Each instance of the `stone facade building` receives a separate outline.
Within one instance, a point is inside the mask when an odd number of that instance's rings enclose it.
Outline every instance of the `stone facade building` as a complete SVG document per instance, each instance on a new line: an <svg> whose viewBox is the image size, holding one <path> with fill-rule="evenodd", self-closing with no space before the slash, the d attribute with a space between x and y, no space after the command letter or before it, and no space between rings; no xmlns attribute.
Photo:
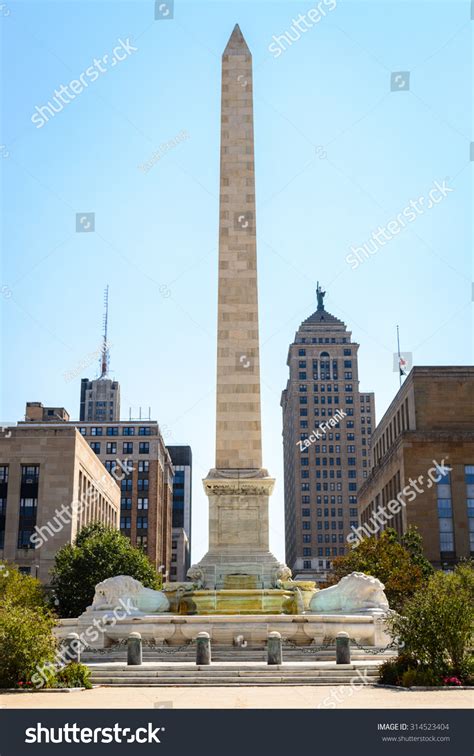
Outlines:
<svg viewBox="0 0 474 756"><path fill-rule="evenodd" d="M437 567L449 567L460 559L474 555L474 367L414 367L410 373L375 430L372 439L373 465L359 492L360 526L368 531L375 530L373 515L381 507L386 508L392 502L389 520L381 527L393 527L402 535L410 525L415 525L421 533L426 557ZM444 476L437 472L436 463L441 466ZM434 468L436 473L430 478L429 471ZM443 464L452 469L448 471L442 469Z"/></svg>
<svg viewBox="0 0 474 756"><path fill-rule="evenodd" d="M15 563L22 572L36 576L47 585L56 552L64 545L72 542L81 526L98 521L116 528L119 524L120 488L73 425L64 423L59 427L53 424L23 425L9 428L0 438L0 558Z"/></svg>
<svg viewBox="0 0 474 756"><path fill-rule="evenodd" d="M374 394L359 391L358 354L359 345L353 341L345 324L325 310L323 302L324 293L318 288L318 308L299 328L289 349L287 362L290 373L286 389L282 392L284 465L286 562L296 577L324 582L333 557L344 555L347 549L346 537L352 526L358 524L358 489L369 471L369 443L375 420Z"/></svg>
<svg viewBox="0 0 474 756"><path fill-rule="evenodd" d="M73 421L67 423L76 427L108 471L118 480L121 489L120 512L120 531L130 539L133 545L142 548L159 571L169 572L171 564L171 549L173 470L171 459L164 442L157 422L148 420L134 421L119 421L106 423ZM25 424L31 425L33 421L29 413L31 403L27 403ZM49 417L48 408L44 408L45 416ZM53 426L53 422L48 422L48 426Z"/></svg>

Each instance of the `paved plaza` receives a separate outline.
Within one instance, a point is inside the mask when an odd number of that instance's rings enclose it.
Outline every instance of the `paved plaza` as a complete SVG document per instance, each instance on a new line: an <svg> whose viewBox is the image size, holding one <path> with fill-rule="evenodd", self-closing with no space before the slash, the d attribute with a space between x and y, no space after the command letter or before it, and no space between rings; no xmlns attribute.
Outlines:
<svg viewBox="0 0 474 756"><path fill-rule="evenodd" d="M421 709L425 708L442 709L465 709L474 707L474 691L467 690L425 691L396 690L374 686L352 689L347 686L285 686L253 687L225 688L221 687L179 688L98 688L88 691L68 693L0 693L0 707L25 709L136 709L171 708L182 709L335 709Z"/></svg>

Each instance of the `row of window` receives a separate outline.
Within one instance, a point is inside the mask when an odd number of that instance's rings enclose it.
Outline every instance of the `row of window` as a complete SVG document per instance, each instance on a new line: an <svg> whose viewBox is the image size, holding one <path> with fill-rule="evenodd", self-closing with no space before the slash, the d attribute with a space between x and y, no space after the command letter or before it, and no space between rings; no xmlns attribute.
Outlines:
<svg viewBox="0 0 474 756"><path fill-rule="evenodd" d="M80 426L79 431L82 435L103 436L119 436L119 426L109 426L105 427L99 426L89 428ZM136 428L126 426L121 428L123 436L148 436L152 435L151 431L152 431L151 427L146 426L138 428L138 433L136 434Z"/></svg>
<svg viewBox="0 0 474 756"><path fill-rule="evenodd" d="M343 507L337 508L337 516L336 513L336 508L334 507L330 509L327 507L323 508L318 506L315 511L317 517L343 517L343 511L344 513ZM358 517L358 511L356 507L349 507L349 517ZM302 508L302 516L306 517L310 516L310 508ZM336 497L339 499L342 501L342 497ZM305 498L310 498L308 497L302 497ZM322 497L318 497L319 499Z"/></svg>
<svg viewBox="0 0 474 756"><path fill-rule="evenodd" d="M325 521L323 529L323 521L317 521L316 526L316 530L330 530L343 529L343 523L339 522L337 528L336 525L337 525L336 521ZM302 529L307 531L311 529L311 520L304 520L302 523ZM351 520L349 524L350 528L354 527L355 529L358 525L358 520Z"/></svg>
<svg viewBox="0 0 474 756"><path fill-rule="evenodd" d="M133 442L123 442L122 451L123 454L133 454L134 445ZM139 454L148 454L150 450L149 447L150 446L149 442L139 442ZM101 442L90 442L90 446L93 451L97 454L101 454ZM116 444L111 443L107 443L106 450L106 454L113 454L117 452L117 448Z"/></svg>
<svg viewBox="0 0 474 756"><path fill-rule="evenodd" d="M340 556L344 555L345 551L345 547L319 547L317 550L317 557L325 556L327 557L331 556ZM303 569L312 569L312 564L310 560L303 560ZM329 570L330 565L328 565Z"/></svg>
<svg viewBox="0 0 474 756"><path fill-rule="evenodd" d="M148 510L149 503L149 499L146 497L138 497L137 502L137 508L140 510ZM132 510L132 498L128 497L121 497L121 510Z"/></svg>
<svg viewBox="0 0 474 756"><path fill-rule="evenodd" d="M132 520L131 516L127 515L122 515L120 518L120 530L130 530ZM137 529L148 529L148 516L138 515L136 518L136 525Z"/></svg>
<svg viewBox="0 0 474 756"><path fill-rule="evenodd" d="M324 483L316 482L316 491L332 491L336 490L338 491L342 491L342 483ZM301 482L301 491L310 491L310 482ZM351 492L357 492L357 483L348 483L348 490ZM336 471L338 475L334 476L335 471L331 470L328 478L341 477L341 471ZM323 471L323 478L327 478L328 471ZM322 477L318 473L322 472L317 470L316 476L317 478Z"/></svg>
<svg viewBox="0 0 474 756"><path fill-rule="evenodd" d="M116 459L114 460L105 460L104 465L108 471L112 473L116 471L117 468L125 474L129 474L134 470L133 462L127 459L123 460ZM140 460L138 463L138 473L149 473L149 460Z"/></svg>
<svg viewBox="0 0 474 756"><path fill-rule="evenodd" d="M303 337L303 338L297 340L297 343L303 343L301 344L310 343L319 343L323 344L334 343L347 343L347 338L338 339L334 337L313 337L309 340ZM344 356L351 356L352 352L351 348L344 348L343 352ZM298 351L298 356L306 356L306 349L301 347Z"/></svg>
<svg viewBox="0 0 474 756"><path fill-rule="evenodd" d="M137 483L137 491L149 491L149 478L138 478ZM120 481L121 491L133 491L133 482L131 478L125 478Z"/></svg>

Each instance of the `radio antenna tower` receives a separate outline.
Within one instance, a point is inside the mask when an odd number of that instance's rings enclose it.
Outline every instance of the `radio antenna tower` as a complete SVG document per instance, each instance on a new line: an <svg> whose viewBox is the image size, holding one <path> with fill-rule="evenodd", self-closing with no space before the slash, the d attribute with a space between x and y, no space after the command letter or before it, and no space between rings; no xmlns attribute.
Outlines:
<svg viewBox="0 0 474 756"><path fill-rule="evenodd" d="M101 367L100 378L106 378L109 370L109 349L107 335L108 337L108 303L109 287L107 284L104 294L104 308L105 310L103 318L103 341L101 359Z"/></svg>

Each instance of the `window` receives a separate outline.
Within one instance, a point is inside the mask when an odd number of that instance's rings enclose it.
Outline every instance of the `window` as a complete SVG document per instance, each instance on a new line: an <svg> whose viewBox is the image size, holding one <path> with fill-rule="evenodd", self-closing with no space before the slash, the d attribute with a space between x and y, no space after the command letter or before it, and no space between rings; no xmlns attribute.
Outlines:
<svg viewBox="0 0 474 756"><path fill-rule="evenodd" d="M146 516L138 516L137 519L137 529L147 529L148 527L148 517Z"/></svg>
<svg viewBox="0 0 474 756"><path fill-rule="evenodd" d="M133 442L123 442L123 453L126 454L133 454Z"/></svg>
<svg viewBox="0 0 474 756"><path fill-rule="evenodd" d="M91 442L90 445L91 449L97 454L100 454L101 446L100 442Z"/></svg>
<svg viewBox="0 0 474 756"><path fill-rule="evenodd" d="M440 550L441 554L454 552L454 533L452 508L451 487L450 474L449 472L437 483L437 502L440 545Z"/></svg>
<svg viewBox="0 0 474 756"><path fill-rule="evenodd" d="M303 357L306 356L306 350L304 349L299 349L298 351L298 355Z"/></svg>
<svg viewBox="0 0 474 756"><path fill-rule="evenodd" d="M307 534L303 534L303 543L310 543L311 541L311 535Z"/></svg>
<svg viewBox="0 0 474 756"><path fill-rule="evenodd" d="M107 442L106 447L106 453L109 454L116 454L117 452L117 443L115 442Z"/></svg>
<svg viewBox="0 0 474 756"><path fill-rule="evenodd" d="M304 547L303 550L303 556L307 557L312 555L312 551L311 547Z"/></svg>
<svg viewBox="0 0 474 756"><path fill-rule="evenodd" d="M121 482L121 491L132 491L132 479L128 478L124 478Z"/></svg>
<svg viewBox="0 0 474 756"><path fill-rule="evenodd" d="M135 434L135 428L133 427L127 426L123 428L123 435L126 436L134 436Z"/></svg>
<svg viewBox="0 0 474 756"><path fill-rule="evenodd" d="M32 544L31 538L34 533L34 528L25 528L27 527L19 529L18 535L18 549L31 549L35 548L33 542Z"/></svg>
<svg viewBox="0 0 474 756"><path fill-rule="evenodd" d="M305 380L307 379L307 375L306 372L299 372L298 375L299 380Z"/></svg>
<svg viewBox="0 0 474 756"><path fill-rule="evenodd" d="M308 521L303 521L302 526L303 530L311 530L311 523Z"/></svg>
<svg viewBox="0 0 474 756"><path fill-rule="evenodd" d="M122 497L121 500L121 509L124 510L131 510L132 506L132 499L127 497Z"/></svg>
<svg viewBox="0 0 474 756"><path fill-rule="evenodd" d="M140 460L138 464L138 472L149 472L149 461L147 460Z"/></svg>
<svg viewBox="0 0 474 756"><path fill-rule="evenodd" d="M120 529L123 530L130 530L131 528L131 517L129 516L121 516L120 519Z"/></svg>
<svg viewBox="0 0 474 756"><path fill-rule="evenodd" d="M0 466L0 484L3 483L7 483L8 481L8 473L9 469L8 466Z"/></svg>
<svg viewBox="0 0 474 756"><path fill-rule="evenodd" d="M302 516L305 517L310 517L310 509L308 508L303 508L302 511Z"/></svg>
<svg viewBox="0 0 474 756"><path fill-rule="evenodd" d="M139 453L142 454L148 454L149 452L149 442L139 442Z"/></svg>
<svg viewBox="0 0 474 756"><path fill-rule="evenodd" d="M118 434L118 427L116 426L108 426L106 430L106 435L109 436L117 436Z"/></svg>
<svg viewBox="0 0 474 756"><path fill-rule="evenodd" d="M465 470L466 496L467 502L467 512L469 529L470 551L474 553L474 465L466 465Z"/></svg>
<svg viewBox="0 0 474 756"><path fill-rule="evenodd" d="M303 560L303 568L306 569L311 569L311 560Z"/></svg>
<svg viewBox="0 0 474 756"><path fill-rule="evenodd" d="M101 436L103 435L103 431L102 427L92 427L91 430L91 435L94 436Z"/></svg>
<svg viewBox="0 0 474 756"><path fill-rule="evenodd" d="M151 428L148 426L142 426L144 427L139 427L138 435L141 436L150 436L151 434Z"/></svg>
<svg viewBox="0 0 474 756"><path fill-rule="evenodd" d="M87 429L83 427L82 427L78 429L81 435L84 436L87 434Z"/></svg>
<svg viewBox="0 0 474 756"><path fill-rule="evenodd" d="M20 516L27 517L35 517L37 509L37 498L20 498Z"/></svg>
<svg viewBox="0 0 474 756"><path fill-rule="evenodd" d="M22 473L21 482L28 484L37 484L39 479L39 465L22 465Z"/></svg>
<svg viewBox="0 0 474 756"><path fill-rule="evenodd" d="M137 548L144 550L148 549L147 548L147 535L145 535L140 534L139 536L138 534L136 540ZM176 574L176 568L174 568L175 570L174 574ZM172 571L173 573L173 569L172 567Z"/></svg>
<svg viewBox="0 0 474 756"><path fill-rule="evenodd" d="M139 478L137 482L137 485L138 491L148 491L149 489L149 479L147 478Z"/></svg>

